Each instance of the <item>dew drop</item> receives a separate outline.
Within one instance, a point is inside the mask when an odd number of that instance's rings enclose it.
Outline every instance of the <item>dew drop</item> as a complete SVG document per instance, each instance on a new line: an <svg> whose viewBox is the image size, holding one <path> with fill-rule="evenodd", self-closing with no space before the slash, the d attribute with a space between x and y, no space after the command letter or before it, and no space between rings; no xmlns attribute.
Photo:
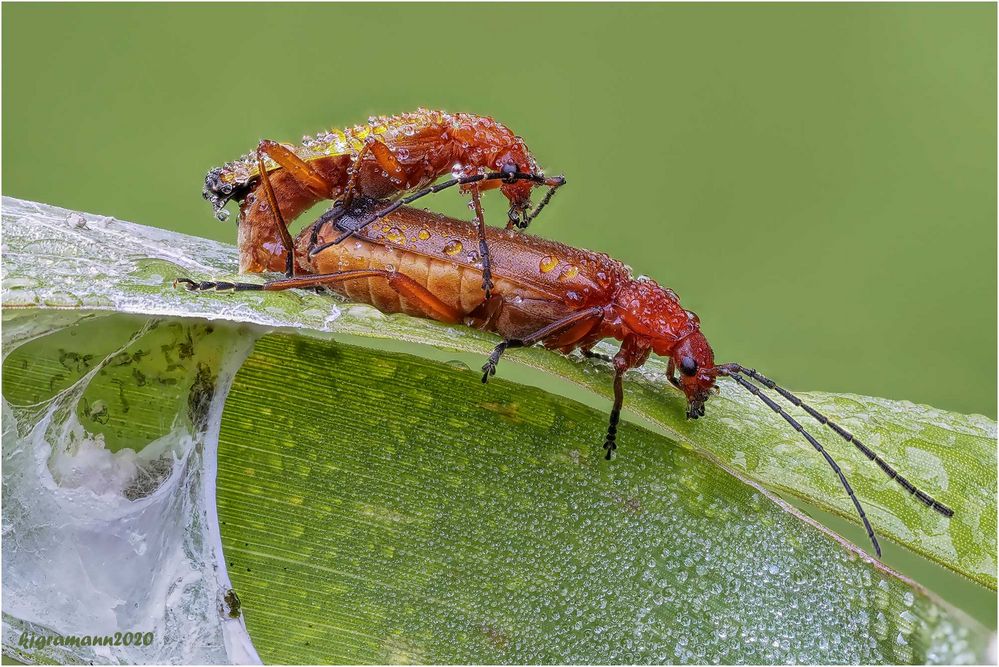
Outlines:
<svg viewBox="0 0 999 667"><path fill-rule="evenodd" d="M462 251L463 247L462 243L459 240L453 239L446 244L443 249L444 253L450 256L454 256Z"/></svg>
<svg viewBox="0 0 999 667"><path fill-rule="evenodd" d="M562 281L569 281L576 277L579 273L579 268L574 265L568 265L562 272L558 278Z"/></svg>
<svg viewBox="0 0 999 667"><path fill-rule="evenodd" d="M429 231L425 228L420 230L418 234L418 238L421 240L427 240L429 239L431 235Z"/></svg>
<svg viewBox="0 0 999 667"><path fill-rule="evenodd" d="M557 258L550 256L546 256L540 261L539 268L542 273L546 273L550 272L555 269L559 262Z"/></svg>
<svg viewBox="0 0 999 667"><path fill-rule="evenodd" d="M386 231L386 238L390 241L396 243L405 243L406 238L404 233L396 227L392 227Z"/></svg>
<svg viewBox="0 0 999 667"><path fill-rule="evenodd" d="M87 229L87 224L86 219L78 213L74 212L67 217L67 224L71 227L82 229Z"/></svg>

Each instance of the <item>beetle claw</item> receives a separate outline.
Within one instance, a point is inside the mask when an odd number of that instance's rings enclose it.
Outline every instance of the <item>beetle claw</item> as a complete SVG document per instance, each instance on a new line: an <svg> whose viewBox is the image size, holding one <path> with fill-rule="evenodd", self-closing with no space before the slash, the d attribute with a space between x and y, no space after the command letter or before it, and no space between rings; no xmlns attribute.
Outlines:
<svg viewBox="0 0 999 667"><path fill-rule="evenodd" d="M605 459L609 461L612 459L613 452L617 449L616 441L612 439L607 439L603 446L606 451Z"/></svg>
<svg viewBox="0 0 999 667"><path fill-rule="evenodd" d="M482 383L487 383L490 376L495 375L496 369L496 364L491 360L484 364L482 368L484 372L482 378Z"/></svg>

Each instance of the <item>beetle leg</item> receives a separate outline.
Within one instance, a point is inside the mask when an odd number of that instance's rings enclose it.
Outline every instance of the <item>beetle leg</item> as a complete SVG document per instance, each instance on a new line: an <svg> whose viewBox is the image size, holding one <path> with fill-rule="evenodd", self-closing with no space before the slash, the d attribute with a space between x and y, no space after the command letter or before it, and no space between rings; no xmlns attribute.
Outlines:
<svg viewBox="0 0 999 667"><path fill-rule="evenodd" d="M343 192L343 197L342 204L344 209L348 209L356 194L357 182L363 161L370 149L370 143L366 141L354 159L349 169L349 177Z"/></svg>
<svg viewBox="0 0 999 667"><path fill-rule="evenodd" d="M187 278L178 278L173 281L173 286L175 289L179 285L184 285L185 289L189 291L254 291L262 289L262 284L258 283L239 283L224 281L197 281Z"/></svg>
<svg viewBox="0 0 999 667"><path fill-rule="evenodd" d="M598 359L607 362L612 362L612 358L606 355L594 352L588 348L581 348L580 351L582 355L586 358L591 359Z"/></svg>
<svg viewBox="0 0 999 667"><path fill-rule="evenodd" d="M294 253L293 242L282 215L260 153L258 152L257 158L258 166L261 176L261 180L269 208L272 214L272 223L279 233L286 256L285 274L290 277L294 275Z"/></svg>
<svg viewBox="0 0 999 667"><path fill-rule="evenodd" d="M612 457L612 453L617 447L616 440L617 428L623 403L623 375L628 368L627 363L619 363L620 352L615 357L613 361L615 366L614 389L614 401L610 416L608 428L603 447L606 451L605 459L610 460Z"/></svg>
<svg viewBox="0 0 999 667"><path fill-rule="evenodd" d="M362 269L326 274L320 274L267 282L261 288L266 291L273 291L296 288L306 288L331 285L353 279L384 277L391 288L404 297L420 304L430 318L447 323L458 324L463 321L462 313L442 300L412 278L399 272L380 269Z"/></svg>
<svg viewBox="0 0 999 667"><path fill-rule="evenodd" d="M400 185L405 184L408 179L405 170L392 150L383 142L379 141L370 135L366 141L366 145L374 155L378 163L388 175L390 179Z"/></svg>
<svg viewBox="0 0 999 667"><path fill-rule="evenodd" d="M667 377L671 384L675 386L676 388L680 388L680 383L675 373L675 362L671 356L668 361Z"/></svg>
<svg viewBox="0 0 999 667"><path fill-rule="evenodd" d="M528 347L562 333L576 325L589 321L590 326L589 330L596 326L603 317L603 307L591 307L554 322L521 339L507 339L498 344L491 353L486 363L482 368L483 372L482 383L487 382L490 376L495 375L496 367L503 353L509 348Z"/></svg>
<svg viewBox="0 0 999 667"><path fill-rule="evenodd" d="M647 360L651 350L647 342L633 336L627 336L613 359L613 363L615 371L614 385L614 401L609 420L607 433L603 447L606 451L605 459L610 460L614 451L617 449L616 438L624 396L623 387L623 376L628 369L640 366Z"/></svg>
<svg viewBox="0 0 999 667"><path fill-rule="evenodd" d="M491 291L494 285L491 278L491 271L489 251L484 223L484 216L482 210L479 189L473 187L471 194L473 206L476 218L475 222L477 227L479 246L479 253L482 260L483 268L483 277L482 288L485 293L485 299L488 300L491 295Z"/></svg>
<svg viewBox="0 0 999 667"><path fill-rule="evenodd" d="M530 224L548 204L556 192L558 188L565 184L565 177L557 177L546 179L545 183L549 188L547 193L533 211L524 214L523 218L516 223L517 228L522 230L527 229ZM507 228L511 228L511 224L514 220L511 220Z"/></svg>
<svg viewBox="0 0 999 667"><path fill-rule="evenodd" d="M290 174L299 183L317 197L328 198L331 188L330 184L307 163L281 144L265 139L258 144L257 155L258 169L266 198L272 214L272 221L278 232L287 255L286 264L286 276L293 277L295 268L294 253L294 245L280 209L263 159L265 155L273 160Z"/></svg>
<svg viewBox="0 0 999 667"><path fill-rule="evenodd" d="M332 191L332 185L311 165L280 143L265 139L259 143L257 151L258 155L265 155L270 158L293 176L296 181L316 196L323 199L329 198Z"/></svg>
<svg viewBox="0 0 999 667"><path fill-rule="evenodd" d="M455 308L446 303L416 281L408 276L397 272L380 269L358 269L326 274L307 275L271 281L262 284L252 283L235 283L212 281L198 282L186 278L174 280L174 285L183 284L190 291L227 290L244 291L248 290L265 291L279 291L289 289L306 289L332 285L354 279L365 279L375 277L384 277L395 291L403 297L419 303L430 318L447 323L457 324L463 322L462 314Z"/></svg>
<svg viewBox="0 0 999 667"><path fill-rule="evenodd" d="M371 213L358 222L352 229L344 232L333 240L320 246L311 248L309 253L310 257L331 246L339 244L372 223L390 214L396 210L421 198L458 185L468 185L481 182L489 183L495 181L512 179L517 180L530 180L536 182L543 182L544 178L525 173L518 173L511 176L498 173L489 173L470 176L453 178L425 188L404 197L395 200L376 212Z"/></svg>

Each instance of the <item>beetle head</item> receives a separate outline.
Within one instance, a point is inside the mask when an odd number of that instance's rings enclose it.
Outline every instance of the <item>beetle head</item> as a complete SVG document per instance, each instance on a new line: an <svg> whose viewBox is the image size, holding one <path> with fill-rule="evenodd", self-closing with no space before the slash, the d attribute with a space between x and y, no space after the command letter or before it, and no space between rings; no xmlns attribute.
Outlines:
<svg viewBox="0 0 999 667"><path fill-rule="evenodd" d="M494 165L496 171L511 175L518 173L540 174L537 164L524 142L517 136L514 141L498 152ZM516 223L522 220L531 206L531 193L536 184L528 180L505 182L500 186L501 191L510 203L510 220Z"/></svg>
<svg viewBox="0 0 999 667"><path fill-rule="evenodd" d="M714 363L713 352L704 335L699 330L691 333L682 339L673 349L671 358L678 372L675 383L686 395L688 402L687 418L694 419L704 415L704 404L714 386L717 373Z"/></svg>

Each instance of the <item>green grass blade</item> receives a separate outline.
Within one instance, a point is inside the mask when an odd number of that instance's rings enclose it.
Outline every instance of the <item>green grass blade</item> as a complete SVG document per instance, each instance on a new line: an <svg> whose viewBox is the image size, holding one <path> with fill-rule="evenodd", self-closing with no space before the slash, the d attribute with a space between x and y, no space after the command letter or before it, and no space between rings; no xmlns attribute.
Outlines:
<svg viewBox="0 0 999 667"><path fill-rule="evenodd" d="M338 333L418 343L449 350L488 354L497 339L470 329L400 316L386 317L370 307L302 293L191 294L169 288L173 277L234 278L235 249L209 241L95 216L88 221L78 214L8 198L4 199L4 225L11 240L24 246L28 254L7 254L8 278L4 304L81 307L225 319L323 336ZM978 415L961 415L901 401L815 392L800 395L862 439L927 492L956 510L950 521L920 505L851 446L796 411L801 421L833 452L866 505L878 533L990 588L996 590L996 423ZM626 410L650 421L671 437L708 453L771 488L858 522L854 509L835 478L812 449L772 412L729 381L721 381L721 394L708 403L708 418L693 422L684 419L684 399L665 382L665 365L654 358L628 376ZM565 379L609 398L610 374L605 363L565 357L534 349L511 351L504 364L514 360ZM66 277L48 275L36 255L47 257L51 248L65 265ZM751 432L754 446L743 444Z"/></svg>
<svg viewBox="0 0 999 667"><path fill-rule="evenodd" d="M87 370L71 368L88 354L106 364L114 336L94 335L92 314L116 312L102 323L128 337L154 317L182 349L192 325L175 318L227 320L248 326L215 325L237 349L266 328L296 333L264 337L234 378L225 411L212 412L202 431L219 436L219 513L229 575L243 601L246 625L266 661L675 662L972 662L984 660L988 633L979 624L810 521L763 489L773 488L852 518L851 508L820 459L767 409L726 384L702 421L686 422L679 397L663 383L662 364L652 364L628 382L628 405L676 441L628 424L621 437L627 455L608 465L598 455L606 415L549 393L499 380L483 387L476 373L416 357L328 341L331 334L412 341L446 350L486 352L495 339L467 329L378 313L370 308L305 294L188 294L168 286L175 276L218 277L235 267L234 250L211 242L16 200L4 199L4 406L37 406L82 383ZM948 524L908 498L846 444L825 437L865 502L878 532L988 586L995 587L995 423L865 396L804 395L958 512ZM175 371L184 375L160 407L149 395L147 378L170 371L130 357L147 382L114 373L87 381L72 408L115 456L174 431L153 414L190 416L201 363L216 371L243 357L202 342L203 332ZM540 350L525 350L509 356L606 395L610 375L602 363L565 358ZM24 439L24 433L5 433L4 457ZM15 620L4 615L5 648ZM131 405L127 419L110 408Z"/></svg>

